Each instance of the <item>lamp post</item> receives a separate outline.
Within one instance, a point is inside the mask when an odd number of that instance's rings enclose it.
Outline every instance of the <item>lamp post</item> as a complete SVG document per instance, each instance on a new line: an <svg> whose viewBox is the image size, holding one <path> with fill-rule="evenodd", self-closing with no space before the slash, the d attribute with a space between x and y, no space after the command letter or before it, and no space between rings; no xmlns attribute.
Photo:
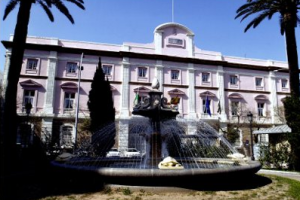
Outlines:
<svg viewBox="0 0 300 200"><path fill-rule="evenodd" d="M81 74L81 70L83 70L82 63L84 55L84 53L81 54L80 63L78 67L78 82L77 99L76 113L75 122L75 135L74 148L73 148L75 151L77 143L78 125L78 121L79 109L79 105L80 89Z"/></svg>
<svg viewBox="0 0 300 200"><path fill-rule="evenodd" d="M251 148L251 160L255 160L254 156L253 147L253 141L252 126L253 118L253 114L249 111L247 115L248 120L250 123L250 130L251 142L250 146L251 144L250 150Z"/></svg>

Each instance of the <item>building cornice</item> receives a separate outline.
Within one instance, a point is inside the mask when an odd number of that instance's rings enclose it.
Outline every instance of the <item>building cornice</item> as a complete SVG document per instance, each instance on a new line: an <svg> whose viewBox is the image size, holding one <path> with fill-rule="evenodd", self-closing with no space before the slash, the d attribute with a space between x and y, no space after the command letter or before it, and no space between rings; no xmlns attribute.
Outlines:
<svg viewBox="0 0 300 200"><path fill-rule="evenodd" d="M244 93L255 93L266 94L270 94L270 92L268 91L263 91L251 90L247 90L235 89L231 89L225 88L225 92L229 92Z"/></svg>
<svg viewBox="0 0 300 200"><path fill-rule="evenodd" d="M225 67L245 69L259 70L266 71L272 71L283 68L276 66L255 65L242 63L235 63L237 62L232 63L228 61L220 60L207 60L198 58L184 57L179 57L167 55L152 54L142 53L123 51L111 51L101 50L87 49L79 48L65 47L57 45L45 44L36 44L28 43L25 45L25 49L45 51L56 51L62 53L68 53L79 54L83 53L88 55L103 56L116 57L120 58L124 57L133 58L139 58L153 60L158 60L175 62L188 63L199 64L212 65L216 65ZM12 41L1 41L5 48L12 48ZM280 72L288 72L287 68L286 70L280 70Z"/></svg>

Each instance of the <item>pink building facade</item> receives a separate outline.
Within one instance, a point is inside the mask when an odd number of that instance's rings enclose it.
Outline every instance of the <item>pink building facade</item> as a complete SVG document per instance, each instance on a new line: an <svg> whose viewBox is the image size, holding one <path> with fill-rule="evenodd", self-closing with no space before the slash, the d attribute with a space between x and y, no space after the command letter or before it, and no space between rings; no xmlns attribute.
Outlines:
<svg viewBox="0 0 300 200"><path fill-rule="evenodd" d="M42 130L51 134L55 133L60 142L65 139L64 133L68 132L70 141L75 141L75 121L63 122L64 119L75 119L78 96L79 98L79 119L89 117L89 112L87 107L88 95L99 58L101 56L103 69L110 81L119 129L118 145L120 149L128 147L128 124L126 120L131 118L136 94L138 92L142 99L151 88L151 81L156 77L160 83L160 89L166 98L179 97L181 102L177 105L179 113L177 119L189 122L195 120L219 121L225 126L236 121L247 122L246 114L251 110L257 123L268 124L281 124L275 110L283 105L282 101L290 92L289 88L288 65L284 62L269 60L263 60L225 56L218 52L207 51L197 48L194 44L194 33L186 27L177 23L166 23L154 28L154 43L142 44L125 43L121 45L64 40L55 38L28 37L24 59L17 92L18 96L17 110L20 115L24 114L24 106L26 102L31 102L33 106L31 115L42 119ZM12 40L2 42L7 49L3 81L5 88L10 59ZM78 68L82 52L85 54L81 65L85 68L81 71L80 89L78 94ZM188 127L188 133L192 135L196 128L191 123ZM205 104L208 99L211 115L208 114Z"/></svg>

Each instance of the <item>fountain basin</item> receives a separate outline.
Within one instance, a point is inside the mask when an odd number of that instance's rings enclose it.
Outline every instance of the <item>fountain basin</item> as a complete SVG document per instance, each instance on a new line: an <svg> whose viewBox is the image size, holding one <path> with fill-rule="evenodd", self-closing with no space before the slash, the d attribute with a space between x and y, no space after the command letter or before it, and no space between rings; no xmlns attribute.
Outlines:
<svg viewBox="0 0 300 200"><path fill-rule="evenodd" d="M162 178L166 180L174 178L201 178L216 176L242 176L240 175L246 176L255 174L261 167L260 162L256 161L248 161L247 163L236 165L233 161L227 160L222 160L217 162L223 167L207 168L189 168L173 170L174 169L153 169L155 168L147 169L126 168L116 167L99 167L90 165L86 165L86 163L75 163L69 164L52 161L52 166L65 170L74 170L80 172L91 172L98 175L103 178L107 180L116 180L121 183L132 178L137 178L141 180L144 178L153 179L153 180L157 179ZM227 165L231 167L224 167L224 165Z"/></svg>

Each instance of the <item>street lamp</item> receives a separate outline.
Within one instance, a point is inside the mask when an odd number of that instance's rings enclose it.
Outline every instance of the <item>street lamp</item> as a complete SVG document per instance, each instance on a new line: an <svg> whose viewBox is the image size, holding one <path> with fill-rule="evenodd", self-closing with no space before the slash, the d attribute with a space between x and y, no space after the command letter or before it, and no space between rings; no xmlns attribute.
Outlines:
<svg viewBox="0 0 300 200"><path fill-rule="evenodd" d="M251 148L251 160L255 160L254 156L253 147L253 141L252 126L253 118L253 114L249 111L247 115L248 120L250 123L250 130L251 142L250 146L251 144L250 150Z"/></svg>

